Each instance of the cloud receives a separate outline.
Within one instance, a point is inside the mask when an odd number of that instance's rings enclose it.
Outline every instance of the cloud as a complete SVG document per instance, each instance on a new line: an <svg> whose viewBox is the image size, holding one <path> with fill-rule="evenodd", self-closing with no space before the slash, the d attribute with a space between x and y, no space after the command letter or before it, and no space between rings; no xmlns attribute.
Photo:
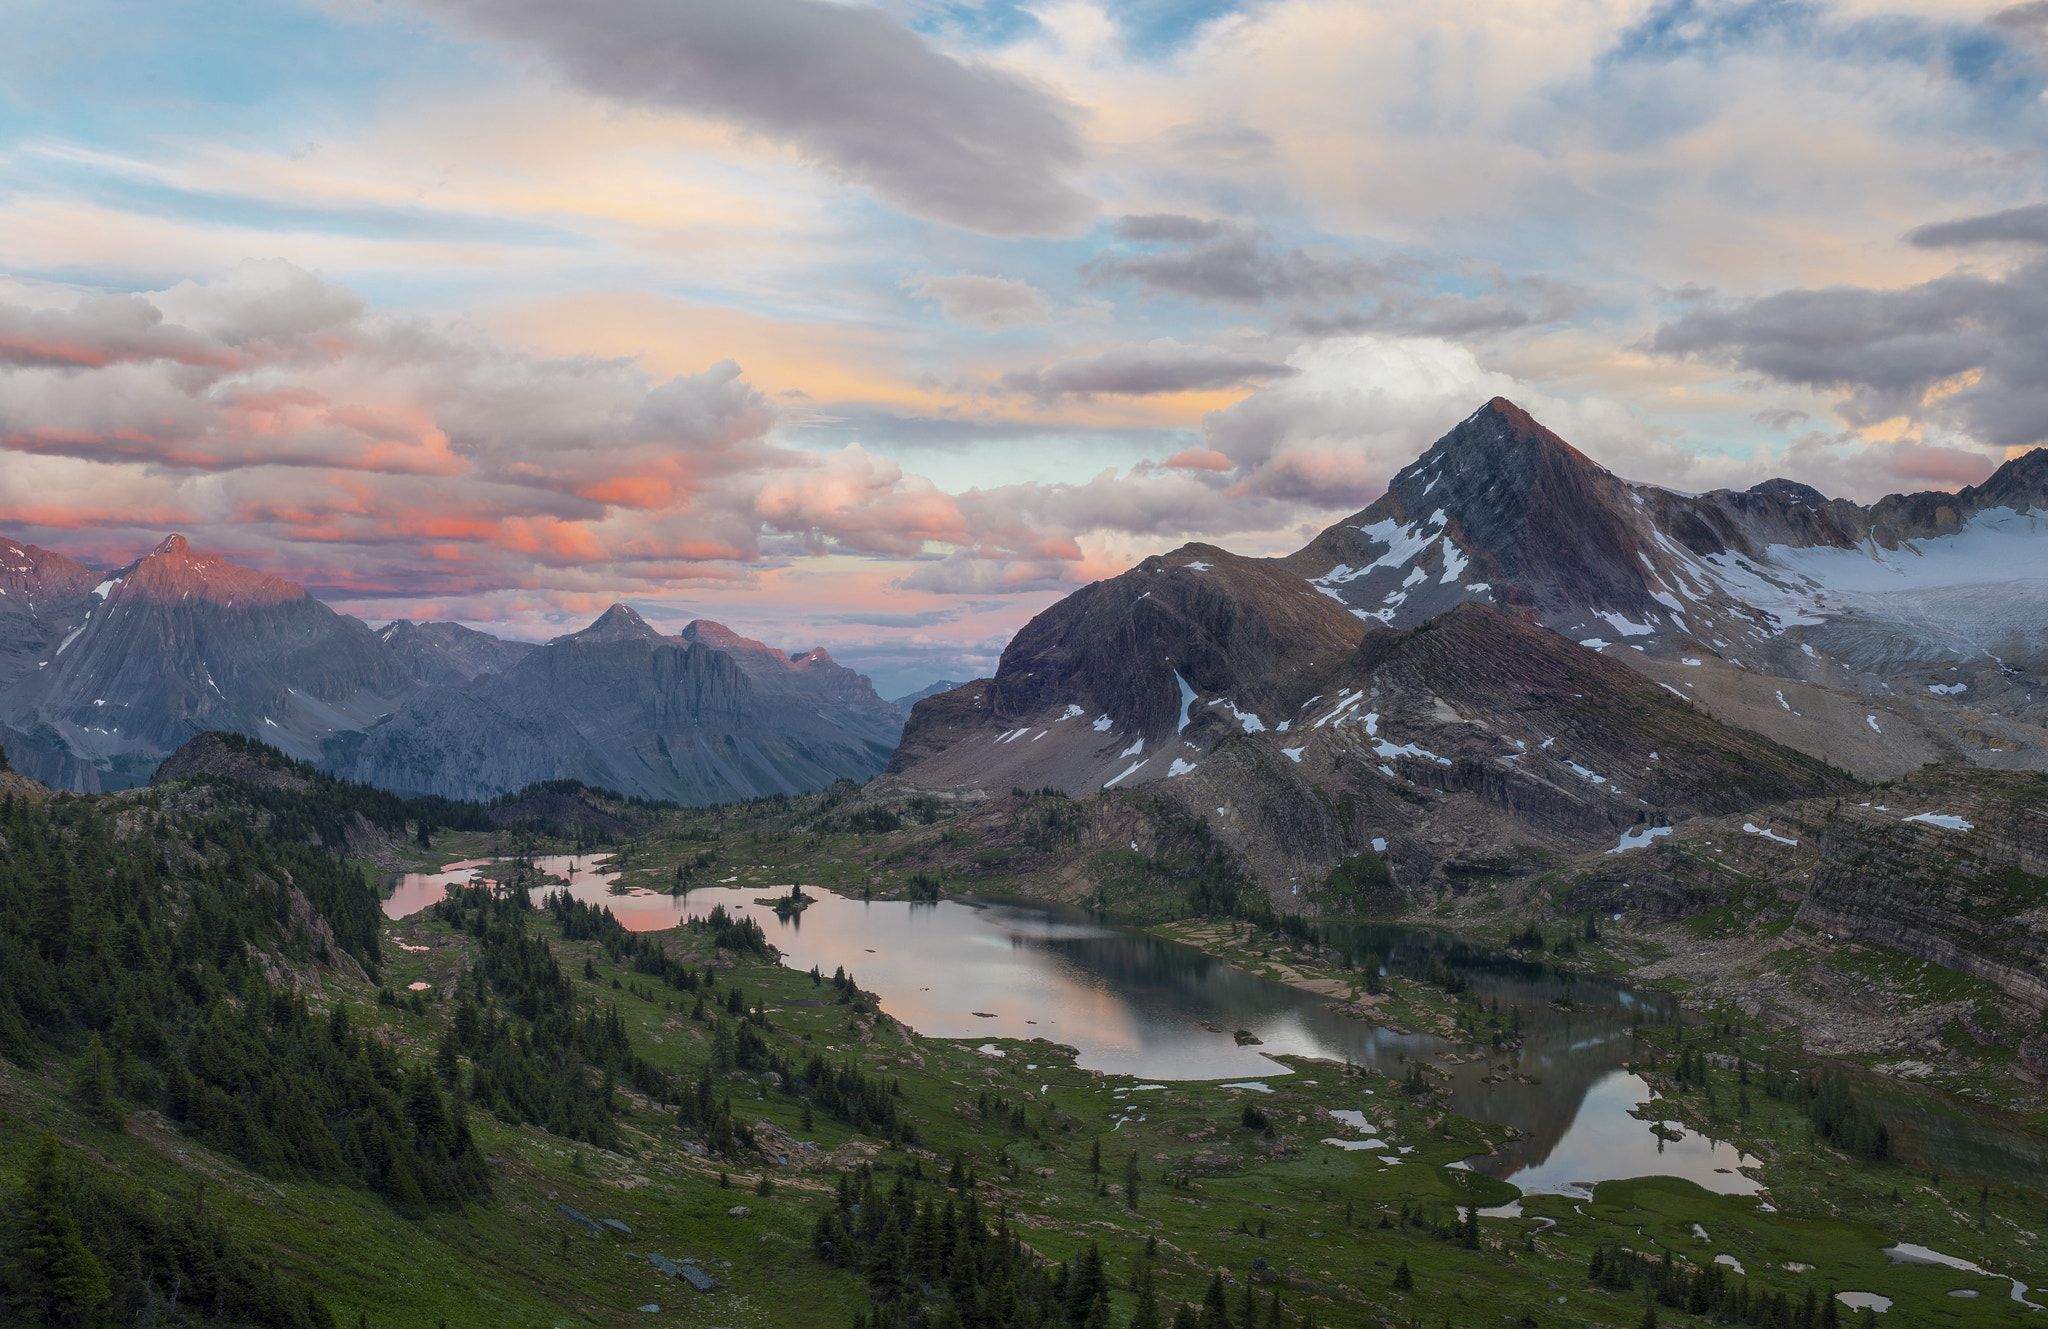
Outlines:
<svg viewBox="0 0 2048 1329"><path fill-rule="evenodd" d="M1923 226L1909 232L1906 237L1909 243L1922 248L1943 248L1998 243L2048 245L2048 203L2035 203L1992 214ZM2044 8L2048 8L2048 0L2044 0Z"/></svg>
<svg viewBox="0 0 2048 1329"><path fill-rule="evenodd" d="M1089 284L1100 287L1134 281L1150 295L1174 295L1197 302L1252 308L1274 303L1288 308L1284 326L1295 332L1317 337L1376 331L1456 338L1552 322L1574 313L1581 300L1567 284L1539 276L1509 277L1496 270L1461 275L1401 254L1376 262L1331 246L1280 248L1266 231L1238 223L1168 213L1121 217L1113 232L1126 245L1158 246L1145 252L1105 252L1082 266ZM1431 289L1478 285L1483 290Z"/></svg>
<svg viewBox="0 0 2048 1329"><path fill-rule="evenodd" d="M993 66L971 64L939 51L880 8L815 0L756 0L736 5L605 0L567 7L547 0L424 0L493 35L536 47L572 84L611 101L711 115L793 148L830 173L868 188L909 213L996 235L1062 233L1091 215L1094 206L1064 180L1084 156L1072 109L1053 95Z"/></svg>
<svg viewBox="0 0 2048 1329"><path fill-rule="evenodd" d="M1000 381L1003 387L1049 403L1066 396L1122 395L1141 396L1218 389L1291 376L1295 372L1290 366L1256 356L1162 338L1146 343L1059 361L1044 368L1005 372Z"/></svg>
<svg viewBox="0 0 2048 1329"><path fill-rule="evenodd" d="M954 322L985 331L996 331L1018 326L1049 323L1052 314L1043 294L1027 282L1013 279L963 274L922 278L912 288L917 295L937 302L944 317Z"/></svg>
<svg viewBox="0 0 2048 1329"><path fill-rule="evenodd" d="M1910 286L1886 289L1847 286L1788 290L1745 301L1705 303L1658 327L1648 345L1663 355L1728 364L1782 383L1844 393L1835 408L1850 425L1863 429L1898 418L1954 435L1947 443L2004 449L2035 446L2048 440L2048 320L2048 257L2035 257L1999 276L1962 270ZM2033 238L2037 212L2025 208L1921 229L1912 239L1923 247Z"/></svg>
<svg viewBox="0 0 2048 1329"><path fill-rule="evenodd" d="M587 599L741 580L810 556L946 567L931 586L1008 595L1102 575L1100 537L1151 540L1272 527L1298 515L1262 500L1226 497L1228 459L1183 455L1171 465L1104 470L1085 482L1016 484L949 492L857 442L829 451L786 445L777 432L807 419L750 384L737 362L662 377L629 358L553 357L508 348L467 329L374 308L353 292L288 265L261 262L161 291L76 300L70 308L0 304L8 351L0 371L0 519L47 528L91 528L112 543L169 520L267 556L275 570L356 602L427 596L473 604L480 597L535 594L559 610ZM1290 366L1167 341L1055 365L1037 380L1044 392L1158 392L1293 373Z"/></svg>
<svg viewBox="0 0 2048 1329"><path fill-rule="evenodd" d="M1336 251L1314 252L1302 248L1278 249L1265 231L1234 223L1167 214L1121 217L1114 228L1118 239L1132 245L1164 245L1172 248L1143 253L1103 253L1081 269L1091 285L1101 287L1134 281L1154 294L1172 294L1199 302L1255 307L1273 301L1352 299L1395 280L1397 269Z"/></svg>
<svg viewBox="0 0 2048 1329"><path fill-rule="evenodd" d="M1209 448L1233 461L1239 475L1231 493L1331 510L1361 507L1382 492L1390 477L1480 404L1498 395L1514 399L1568 439L1590 450L1630 455L1649 433L1612 402L1563 402L1509 375L1483 367L1469 348L1439 339L1363 335L1308 344L1287 358L1295 374L1203 419Z"/></svg>

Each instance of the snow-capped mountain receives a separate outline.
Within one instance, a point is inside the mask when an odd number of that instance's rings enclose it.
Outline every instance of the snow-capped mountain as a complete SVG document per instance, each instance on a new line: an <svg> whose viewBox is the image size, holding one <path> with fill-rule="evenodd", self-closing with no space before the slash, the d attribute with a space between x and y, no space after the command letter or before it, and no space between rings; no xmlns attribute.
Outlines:
<svg viewBox="0 0 2048 1329"><path fill-rule="evenodd" d="M1383 497L1284 559L1252 559L1193 544L1078 592L1036 617L1009 645L996 676L917 703L890 771L911 784L963 788L1127 789L1155 785L1226 832L1313 866L1376 823L1397 839L1431 818L1462 818L1476 845L1523 842L1581 848L1636 827L1830 787L1848 771L1889 775L1944 756L1995 765L2048 765L2048 491L2048 450L2035 451L1962 493L1895 496L1865 508L1780 479L1741 493L1681 494L1615 477L1505 400L1492 400L1398 474ZM1455 796L1425 815L1400 788ZM1331 814L1340 789L1356 811L1351 819Z"/></svg>

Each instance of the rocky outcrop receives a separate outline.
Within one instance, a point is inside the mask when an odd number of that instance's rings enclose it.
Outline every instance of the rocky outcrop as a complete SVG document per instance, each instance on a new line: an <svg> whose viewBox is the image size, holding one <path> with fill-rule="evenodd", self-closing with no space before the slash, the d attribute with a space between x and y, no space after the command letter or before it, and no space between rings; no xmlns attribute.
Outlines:
<svg viewBox="0 0 2048 1329"><path fill-rule="evenodd" d="M310 783L292 762L275 751L232 735L210 732L195 737L163 761L150 783L205 777L233 780L265 788L306 789Z"/></svg>
<svg viewBox="0 0 2048 1329"><path fill-rule="evenodd" d="M2036 1011L2048 1010L2048 777L2019 774L1979 778L1975 798L1964 792L1942 804L1967 829L1851 807L1839 810L1823 822L1820 850L1795 921L1819 932L1875 943L1986 980Z"/></svg>

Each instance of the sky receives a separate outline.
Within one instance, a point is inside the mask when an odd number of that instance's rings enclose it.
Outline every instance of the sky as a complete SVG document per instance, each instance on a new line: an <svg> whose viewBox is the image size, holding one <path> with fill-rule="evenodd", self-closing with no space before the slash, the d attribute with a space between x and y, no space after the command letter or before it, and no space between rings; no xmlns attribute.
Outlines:
<svg viewBox="0 0 2048 1329"><path fill-rule="evenodd" d="M0 535L118 567L169 534L293 580L366 620L453 619L505 636L546 639L622 600L668 631L705 616L794 652L822 644L889 694L990 673L1011 633L1065 593L1190 541L1281 554L1377 497L1392 474L1483 401L1504 394L1622 476L1696 492L1784 475L1856 499L1971 484L2048 438L2048 0L2001 6L1929 0L1470 0L1052 0L747 0L81 0L0 4Z"/></svg>

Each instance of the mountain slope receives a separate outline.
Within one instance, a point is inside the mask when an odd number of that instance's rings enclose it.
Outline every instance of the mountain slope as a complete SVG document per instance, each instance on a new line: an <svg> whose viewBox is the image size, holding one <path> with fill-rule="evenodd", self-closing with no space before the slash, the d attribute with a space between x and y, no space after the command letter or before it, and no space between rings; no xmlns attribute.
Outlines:
<svg viewBox="0 0 2048 1329"><path fill-rule="evenodd" d="M1504 399L1493 399L1396 475L1381 500L1324 532L1282 564L1361 619L1407 628L1468 599L1505 607L1688 690L1711 676L1677 672L1681 661L1721 675L1701 693L1718 714L1872 774L1897 773L1934 756L1999 766L2048 766L2048 498L2048 448L2008 462L1984 484L1953 493L1894 495L1865 507L1781 478L1743 491L1688 495L1616 478ZM1813 699L1804 724L1790 724L1791 700L1735 682L1744 673L1884 701L1894 712L1887 742L1873 742L1862 712Z"/></svg>
<svg viewBox="0 0 2048 1329"><path fill-rule="evenodd" d="M463 684L485 672L502 672L534 648L534 643L501 639L452 622L418 622L396 620L376 630L376 636L399 667L421 684L448 686Z"/></svg>
<svg viewBox="0 0 2048 1329"><path fill-rule="evenodd" d="M99 780L114 787L145 780L164 756L203 729L229 729L256 735L302 757L316 752L322 736L373 720L412 686L361 622L335 613L295 584L190 549L182 537L172 536L135 563L105 576L83 599L78 615L37 668L6 691L5 708L8 720L100 769Z"/></svg>
<svg viewBox="0 0 2048 1329"><path fill-rule="evenodd" d="M328 741L325 763L339 774L386 788L482 800L544 780L569 778L643 797L702 804L822 788L841 778L864 779L881 769L894 742L894 724L871 719L806 681L840 668L828 662L778 692L758 683L735 655L696 640L666 638L627 606L615 604L589 626L528 651L500 671L482 673L460 686L428 687L411 696L387 720Z"/></svg>

